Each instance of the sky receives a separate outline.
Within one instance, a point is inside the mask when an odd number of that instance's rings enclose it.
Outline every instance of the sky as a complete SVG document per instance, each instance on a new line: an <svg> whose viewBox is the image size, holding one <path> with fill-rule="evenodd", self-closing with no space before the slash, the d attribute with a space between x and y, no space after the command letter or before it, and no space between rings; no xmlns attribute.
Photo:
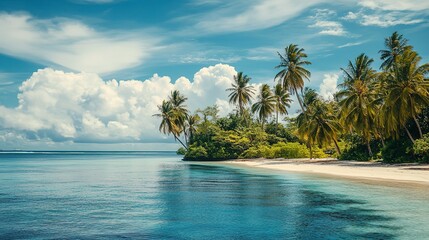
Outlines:
<svg viewBox="0 0 429 240"><path fill-rule="evenodd" d="M0 150L175 150L177 146L172 137L160 134L158 128L160 120L151 115L157 113L157 106L176 88L188 97L187 105L191 111L217 103L222 117L235 108L228 103L226 88L230 87L234 74L242 72L252 78L251 82L257 89L263 82L273 85L279 59L277 52L284 53L284 48L292 43L304 48L311 65L307 68L313 73L306 86L314 88L326 99L330 98L343 78L340 69L363 52L375 60L373 66L377 70L380 64L378 51L384 48L384 39L396 31L403 35L421 56L424 63L429 61L427 42L429 35L429 0L396 1L392 0L339 0L335 1L319 0L296 1L292 0L184 0L180 1L160 0L1 0L0 8ZM289 112L295 115L298 108L295 100Z"/></svg>

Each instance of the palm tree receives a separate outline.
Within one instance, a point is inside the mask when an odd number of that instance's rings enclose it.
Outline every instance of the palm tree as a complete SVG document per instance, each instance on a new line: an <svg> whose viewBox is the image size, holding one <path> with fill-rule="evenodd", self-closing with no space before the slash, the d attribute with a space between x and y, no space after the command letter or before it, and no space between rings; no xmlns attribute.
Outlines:
<svg viewBox="0 0 429 240"><path fill-rule="evenodd" d="M161 117L162 119L161 123L159 127L159 131L167 135L171 134L174 136L175 140L179 141L182 145L184 147L187 149L187 147L179 138L180 130L181 132L180 127L177 126L176 121L176 112L174 111L174 107L172 103L168 101L163 100L162 104L157 106L159 110L160 113L152 115L157 117Z"/></svg>
<svg viewBox="0 0 429 240"><path fill-rule="evenodd" d="M274 112L276 104L276 100L272 93L270 88L267 84L263 84L260 89L260 93L258 97L258 101L253 104L252 107L252 111L253 113L258 112L258 117L262 124L262 130L264 127L264 123L267 117L271 115Z"/></svg>
<svg viewBox="0 0 429 240"><path fill-rule="evenodd" d="M231 93L227 96L229 97L229 101L231 104L235 104L238 106L240 115L241 116L243 115L244 107L251 102L252 96L254 92L253 86L249 85L248 84L251 79L247 75L243 75L243 72L239 72L234 77L234 83L233 83L231 88L226 89L226 91L231 91Z"/></svg>
<svg viewBox="0 0 429 240"><path fill-rule="evenodd" d="M292 101L290 98L290 95L287 90L283 88L281 84L277 84L274 89L275 104L276 120L276 134L277 132L277 128L278 124L279 114L287 114L287 108L289 108Z"/></svg>
<svg viewBox="0 0 429 240"><path fill-rule="evenodd" d="M338 145L338 134L340 131L340 125L336 116L331 110L326 103L317 98L306 106L306 111L300 114L297 118L298 133L300 134L303 139L307 139L307 142L311 150L311 145L316 144L320 147L334 143L337 153L342 154Z"/></svg>
<svg viewBox="0 0 429 240"><path fill-rule="evenodd" d="M355 63L349 62L347 69L341 68L345 75L344 83L339 85L342 89L335 95L339 99L340 113L340 117L344 126L351 131L355 131L361 134L365 140L367 145L369 155L372 156L372 152L370 142L374 126L375 126L375 115L376 117L375 106L376 94L372 87L373 81L375 76L375 72L370 66L373 61L364 54L360 54L355 60Z"/></svg>
<svg viewBox="0 0 429 240"><path fill-rule="evenodd" d="M187 99L187 98L183 95L177 90L173 90L175 91L172 91L169 97L169 102L171 102L174 111L176 116L175 120L176 124L179 128L180 132L184 132L185 122L188 115L188 110L186 109L186 105L184 105Z"/></svg>
<svg viewBox="0 0 429 240"><path fill-rule="evenodd" d="M196 126L200 120L200 116L197 114L193 114L195 115L188 115L187 117L186 126L186 130L187 136L189 136L187 141L188 143L188 145L192 143L193 139L194 136L197 130Z"/></svg>
<svg viewBox="0 0 429 240"><path fill-rule="evenodd" d="M414 120L418 129L420 138L422 137L422 130L416 116L421 112L423 108L429 105L429 82L424 76L429 73L429 63L419 66L421 58L417 53L409 48L404 51L402 55L398 55L396 61L391 70L388 74L386 80L386 88L389 89L386 98L386 108L390 110L390 115L400 127L403 127L409 136L410 140L414 142L414 140L406 126L407 121L410 119Z"/></svg>
<svg viewBox="0 0 429 240"><path fill-rule="evenodd" d="M305 112L304 107L298 93L304 86L304 78L309 80L311 73L306 69L304 67L311 64L309 61L303 60L308 57L304 52L304 48L298 48L298 45L291 44L285 48L285 52L284 56L278 52L280 59L280 64L275 68L283 68L280 72L276 74L275 79L282 82L283 88L287 89L292 95L294 94L296 95L301 108L302 112Z"/></svg>
<svg viewBox="0 0 429 240"><path fill-rule="evenodd" d="M408 40L402 37L404 36L399 34L395 31L390 37L386 38L385 39L385 46L387 49L378 51L381 55L381 60L383 60L383 62L381 65L380 69L387 70L391 68L394 64L396 61L398 56L402 54L406 48L410 48L407 44Z"/></svg>

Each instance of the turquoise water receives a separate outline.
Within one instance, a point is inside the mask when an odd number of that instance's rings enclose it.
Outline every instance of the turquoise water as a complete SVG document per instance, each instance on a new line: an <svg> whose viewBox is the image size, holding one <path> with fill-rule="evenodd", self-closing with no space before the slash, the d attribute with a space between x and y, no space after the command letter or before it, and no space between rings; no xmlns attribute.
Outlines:
<svg viewBox="0 0 429 240"><path fill-rule="evenodd" d="M383 186L298 174L278 174L257 170L228 167L218 164L186 163L173 153L164 152L94 153L0 153L0 239L114 239L118 238L139 239L350 239L429 239L429 201L427 188L400 188L392 186Z"/></svg>

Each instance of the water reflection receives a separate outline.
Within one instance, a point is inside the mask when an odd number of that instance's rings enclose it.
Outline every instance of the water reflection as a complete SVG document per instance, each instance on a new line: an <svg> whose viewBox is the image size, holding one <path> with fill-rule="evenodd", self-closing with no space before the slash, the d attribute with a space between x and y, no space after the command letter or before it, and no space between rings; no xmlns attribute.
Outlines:
<svg viewBox="0 0 429 240"><path fill-rule="evenodd" d="M164 220L152 231L155 236L182 238L203 238L216 239L220 238L249 239L273 238L288 239L394 239L399 228L393 225L394 219L385 215L380 211L373 209L363 200L352 199L346 196L326 193L318 190L313 186L304 184L295 180L289 180L267 175L250 174L237 169L208 165L191 164L187 165L164 165L159 172L159 198L161 202L160 218Z"/></svg>

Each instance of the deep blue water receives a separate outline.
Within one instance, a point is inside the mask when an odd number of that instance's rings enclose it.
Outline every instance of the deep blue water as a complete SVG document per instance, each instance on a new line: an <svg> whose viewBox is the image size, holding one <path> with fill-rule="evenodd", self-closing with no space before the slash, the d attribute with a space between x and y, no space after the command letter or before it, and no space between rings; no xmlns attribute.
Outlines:
<svg viewBox="0 0 429 240"><path fill-rule="evenodd" d="M118 238L139 239L373 239L429 239L429 209L428 188L401 188L393 186L380 186L343 180L298 174L277 174L259 170L234 168L217 164L189 163L180 161L180 157L168 152L97 152L47 153L0 153L0 239L114 239Z"/></svg>

